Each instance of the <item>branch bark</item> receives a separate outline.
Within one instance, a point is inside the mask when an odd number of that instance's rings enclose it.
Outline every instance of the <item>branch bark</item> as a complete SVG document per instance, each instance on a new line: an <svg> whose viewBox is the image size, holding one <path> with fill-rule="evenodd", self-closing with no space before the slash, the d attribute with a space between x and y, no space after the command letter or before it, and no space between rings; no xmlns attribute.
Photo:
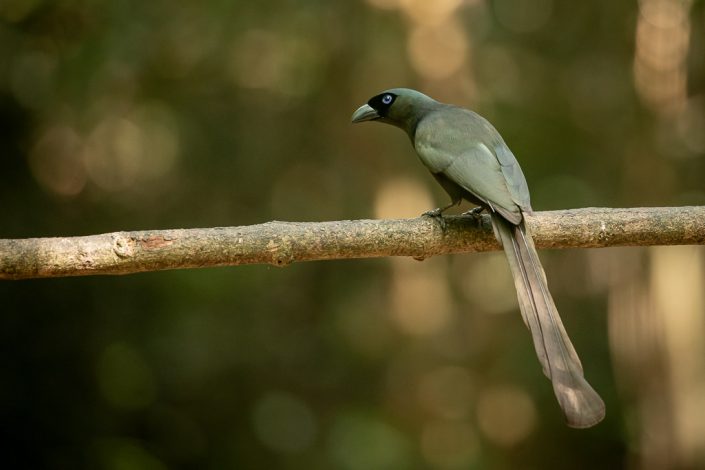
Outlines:
<svg viewBox="0 0 705 470"><path fill-rule="evenodd" d="M255 264L282 266L301 261L399 256L408 256L421 259L435 255L496 250L500 248L492 233L489 217L485 215L479 224L471 217L446 216L447 225L443 230L437 221L426 217L412 219L315 222L270 222L252 226L119 232L91 236L0 240L0 279L19 279L108 274L116 275L159 270ZM526 217L538 248L591 248L617 246L632 246L705 244L705 206L689 207L616 209L594 208L541 212Z"/></svg>

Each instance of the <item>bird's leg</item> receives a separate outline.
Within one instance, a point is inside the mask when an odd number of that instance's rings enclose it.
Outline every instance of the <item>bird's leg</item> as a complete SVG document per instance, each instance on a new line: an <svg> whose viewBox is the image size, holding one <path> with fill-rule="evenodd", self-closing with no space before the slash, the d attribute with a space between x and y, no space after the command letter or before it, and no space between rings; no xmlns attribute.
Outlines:
<svg viewBox="0 0 705 470"><path fill-rule="evenodd" d="M453 201L449 204L443 207L440 207L423 213L422 216L426 216L431 217L437 220L444 231L446 227L446 223L443 217L443 212L452 207L459 204L461 202L459 198L459 200Z"/></svg>

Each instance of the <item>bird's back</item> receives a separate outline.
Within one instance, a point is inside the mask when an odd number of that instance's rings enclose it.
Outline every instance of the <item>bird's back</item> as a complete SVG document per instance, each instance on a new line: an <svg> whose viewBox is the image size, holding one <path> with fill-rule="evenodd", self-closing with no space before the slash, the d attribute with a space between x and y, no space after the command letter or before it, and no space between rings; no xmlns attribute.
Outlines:
<svg viewBox="0 0 705 470"><path fill-rule="evenodd" d="M442 174L472 194L521 218L520 211L531 211L530 200L527 183L516 159L496 129L485 119L475 112L463 108L439 103L435 109L425 115L418 123L414 137L414 146L423 164L434 174Z"/></svg>

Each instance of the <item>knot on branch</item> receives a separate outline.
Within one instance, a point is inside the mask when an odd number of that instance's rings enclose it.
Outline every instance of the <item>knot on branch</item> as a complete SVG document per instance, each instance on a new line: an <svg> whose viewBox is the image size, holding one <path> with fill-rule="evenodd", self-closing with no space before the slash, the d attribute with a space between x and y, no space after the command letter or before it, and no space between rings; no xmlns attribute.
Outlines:
<svg viewBox="0 0 705 470"><path fill-rule="evenodd" d="M600 221L600 225L599 230L597 236L598 240L603 243L607 243L611 237L610 232L607 227L606 223L604 221Z"/></svg>
<svg viewBox="0 0 705 470"><path fill-rule="evenodd" d="M125 258L130 257L134 255L135 247L134 239L130 237L128 233L122 232L118 232L111 235L113 252L120 258Z"/></svg>
<svg viewBox="0 0 705 470"><path fill-rule="evenodd" d="M267 245L267 250L270 252L271 260L270 264L279 267L284 267L292 263L296 259L293 244L291 238L287 236L283 236L279 241L270 240Z"/></svg>

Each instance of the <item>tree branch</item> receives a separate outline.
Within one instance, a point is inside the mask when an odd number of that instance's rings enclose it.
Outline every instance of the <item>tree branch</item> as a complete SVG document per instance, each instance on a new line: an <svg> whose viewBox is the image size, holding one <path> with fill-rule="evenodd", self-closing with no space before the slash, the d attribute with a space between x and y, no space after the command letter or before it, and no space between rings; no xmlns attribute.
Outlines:
<svg viewBox="0 0 705 470"><path fill-rule="evenodd" d="M499 246L492 233L489 217L484 215L480 224L470 217L454 216L446 217L447 224L444 231L437 221L427 217L395 220L368 220L317 222L272 222L249 226L199 229L184 229L119 232L91 236L0 240L0 279L20 279L104 274L123 274L171 269L258 264L283 266L300 261L398 256L408 256L420 259L442 254L498 250ZM538 248L594 248L598 247L694 244L705 244L705 206L692 207L615 209L595 208L541 212L526 217Z"/></svg>

